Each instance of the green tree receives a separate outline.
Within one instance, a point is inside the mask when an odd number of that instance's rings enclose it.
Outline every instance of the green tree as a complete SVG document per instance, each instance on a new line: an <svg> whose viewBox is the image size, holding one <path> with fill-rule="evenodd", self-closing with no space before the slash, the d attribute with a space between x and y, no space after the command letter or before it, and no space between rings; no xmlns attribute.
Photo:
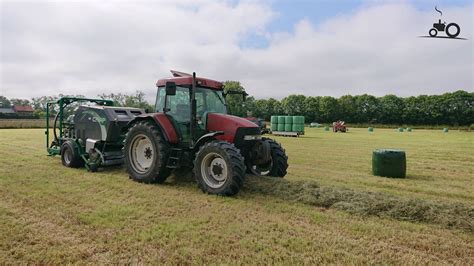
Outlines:
<svg viewBox="0 0 474 266"><path fill-rule="evenodd" d="M146 94L142 91L137 90L135 93L131 94L125 94L121 93L113 94L115 93L106 94L102 94L98 95L99 98L104 99L111 100L113 101L115 106L119 106L132 107L138 108L145 109L149 111L153 111L154 109L153 105L152 105L145 100L145 96Z"/></svg>
<svg viewBox="0 0 474 266"><path fill-rule="evenodd" d="M297 115L302 116L300 115L305 115L305 107L304 103L306 98L304 95L291 95L287 97L286 97L282 100L283 110L284 108L284 113L288 115Z"/></svg>
<svg viewBox="0 0 474 266"><path fill-rule="evenodd" d="M380 108L378 99L372 95L364 94L365 95L361 95L355 96L356 113L357 121L360 122L364 123L371 122L377 122L377 118L379 117Z"/></svg>
<svg viewBox="0 0 474 266"><path fill-rule="evenodd" d="M22 99L12 98L14 99L10 99L10 102L12 106L26 106L31 105L30 101L26 99Z"/></svg>
<svg viewBox="0 0 474 266"><path fill-rule="evenodd" d="M0 108L7 108L11 107L11 102L4 96L0 96Z"/></svg>
<svg viewBox="0 0 474 266"><path fill-rule="evenodd" d="M360 121L357 121L355 96L354 97L350 95L345 95L337 99L337 100L339 108L339 119L350 123L358 122Z"/></svg>
<svg viewBox="0 0 474 266"><path fill-rule="evenodd" d="M401 124L403 119L402 118L404 107L404 103L403 99L398 97L394 95L386 95L382 97L381 96L380 100L380 109L378 122L382 123L393 124Z"/></svg>
<svg viewBox="0 0 474 266"><path fill-rule="evenodd" d="M308 96L304 101L304 107L305 121L312 122L320 121L321 120L320 111L320 97L314 97Z"/></svg>
<svg viewBox="0 0 474 266"><path fill-rule="evenodd" d="M338 113L338 109L339 109L337 100L334 98L329 96L325 96L320 98L319 105L319 109L321 117L321 122L324 122L329 123L334 121L338 119L339 115Z"/></svg>

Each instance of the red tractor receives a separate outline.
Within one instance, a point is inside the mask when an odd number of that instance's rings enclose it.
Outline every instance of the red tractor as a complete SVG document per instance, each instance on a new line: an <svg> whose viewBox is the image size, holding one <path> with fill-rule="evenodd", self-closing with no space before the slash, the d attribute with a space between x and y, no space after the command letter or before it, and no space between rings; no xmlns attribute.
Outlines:
<svg viewBox="0 0 474 266"><path fill-rule="evenodd" d="M226 99L226 94L242 94L242 92L229 91L224 93L223 84L217 81L175 71L171 71L174 77L158 80L155 113L142 114L134 118L129 124L124 143L124 161L128 174L133 180L145 183L164 182L173 169L191 167L199 187L205 192L210 194L227 195L234 195L241 189L247 171L254 174L278 177L283 177L287 174L288 158L280 144L271 139L262 137L259 127L248 120L227 114Z"/></svg>
<svg viewBox="0 0 474 266"><path fill-rule="evenodd" d="M338 120L340 121L333 122L333 132L341 132L345 133L347 130L346 126L344 121Z"/></svg>

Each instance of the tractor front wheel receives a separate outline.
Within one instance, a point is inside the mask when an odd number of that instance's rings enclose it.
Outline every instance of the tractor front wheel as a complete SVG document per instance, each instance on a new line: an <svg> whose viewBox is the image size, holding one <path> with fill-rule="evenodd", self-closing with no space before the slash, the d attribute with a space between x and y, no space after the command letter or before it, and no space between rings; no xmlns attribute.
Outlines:
<svg viewBox="0 0 474 266"><path fill-rule="evenodd" d="M131 179L138 182L147 183L163 183L171 173L171 169L166 167L167 154L169 149L165 142L163 142L159 129L153 122L143 121L137 123L130 128L126 136L123 150L125 167Z"/></svg>
<svg viewBox="0 0 474 266"><path fill-rule="evenodd" d="M270 159L268 162L261 164L255 164L250 161L248 166L251 173L258 176L284 177L287 173L288 163L288 158L284 150L281 145L272 139L268 138L262 138L262 141L268 142L270 147Z"/></svg>
<svg viewBox="0 0 474 266"><path fill-rule="evenodd" d="M272 139L266 138L262 138L262 140L264 140L269 141L271 149L272 165L271 169L268 175L268 176L279 177L283 177L287 174L288 162L288 158L285 152L285 151L281 145Z"/></svg>
<svg viewBox="0 0 474 266"><path fill-rule="evenodd" d="M225 196L231 196L237 194L243 185L245 174L245 168L244 159L240 152L233 144L223 141L219 141L215 140L207 143L202 146L197 153L194 162L194 167L193 171L199 187L203 192Z"/></svg>

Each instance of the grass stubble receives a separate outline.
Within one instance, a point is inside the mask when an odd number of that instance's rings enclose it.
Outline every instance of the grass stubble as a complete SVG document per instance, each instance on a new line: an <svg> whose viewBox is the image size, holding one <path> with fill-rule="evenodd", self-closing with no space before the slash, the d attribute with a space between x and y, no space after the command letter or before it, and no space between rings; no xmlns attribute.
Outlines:
<svg viewBox="0 0 474 266"><path fill-rule="evenodd" d="M472 158L472 134L454 132L444 135L429 131L421 131L411 135L402 135L380 130L374 136L357 130L347 134L327 134L315 129L307 131L306 138L296 139L277 138L287 150L290 158L289 175L284 179L260 178L248 176L242 192L237 197L227 198L206 195L199 191L189 175L178 174L163 185L144 185L131 182L121 168L111 168L99 173L88 173L82 169L68 169L61 166L59 159L45 156L42 130L0 130L0 263L149 263L158 262L181 263L307 263L462 264L472 264L474 251L472 183L473 179L473 165L464 161ZM370 150L383 146L404 148L408 153L409 176L404 181L370 176ZM344 151L348 152L347 158L341 161L340 154Z"/></svg>

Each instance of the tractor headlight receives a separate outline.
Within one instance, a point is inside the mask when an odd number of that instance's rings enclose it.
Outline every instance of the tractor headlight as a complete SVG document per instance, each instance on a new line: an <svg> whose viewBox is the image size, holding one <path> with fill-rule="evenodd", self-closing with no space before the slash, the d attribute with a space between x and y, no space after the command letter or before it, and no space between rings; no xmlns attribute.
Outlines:
<svg viewBox="0 0 474 266"><path fill-rule="evenodd" d="M259 140L263 137L260 135L245 135L244 138L244 140Z"/></svg>

